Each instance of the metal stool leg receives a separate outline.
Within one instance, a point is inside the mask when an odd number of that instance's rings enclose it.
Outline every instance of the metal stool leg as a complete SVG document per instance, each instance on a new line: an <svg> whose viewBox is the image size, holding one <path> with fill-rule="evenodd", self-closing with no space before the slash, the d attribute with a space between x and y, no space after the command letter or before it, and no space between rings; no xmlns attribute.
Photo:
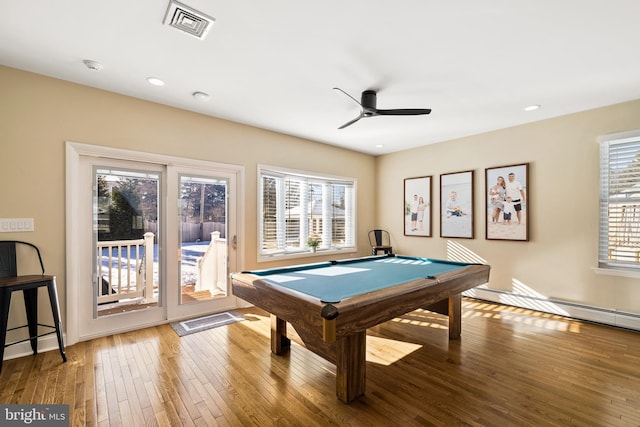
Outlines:
<svg viewBox="0 0 640 427"><path fill-rule="evenodd" d="M31 287L33 288L24 289L23 292L25 308L28 324L29 338L33 354L37 354L38 326L38 287Z"/></svg>
<svg viewBox="0 0 640 427"><path fill-rule="evenodd" d="M56 282L55 284L55 277L54 280L48 283L47 287L48 291L49 297L53 318L55 328L59 347L60 353L64 362L68 361L67 360L63 340L63 335L62 337L59 303L57 293Z"/></svg>
<svg viewBox="0 0 640 427"><path fill-rule="evenodd" d="M8 320L10 302L11 296L11 292L4 290L0 290L0 372L1 372L6 339Z"/></svg>

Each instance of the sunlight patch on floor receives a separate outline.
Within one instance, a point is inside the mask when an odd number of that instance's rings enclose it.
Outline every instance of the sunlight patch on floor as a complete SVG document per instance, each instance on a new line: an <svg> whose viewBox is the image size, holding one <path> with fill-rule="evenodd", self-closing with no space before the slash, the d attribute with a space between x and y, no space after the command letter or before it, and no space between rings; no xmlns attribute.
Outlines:
<svg viewBox="0 0 640 427"><path fill-rule="evenodd" d="M437 323L433 322L426 316L420 316L424 319L417 319L412 316L417 312L411 312L406 314L402 317L395 318L390 321L397 323L408 324L423 327L428 327L436 329L444 329L448 330L448 324ZM411 316L411 318L407 317Z"/></svg>
<svg viewBox="0 0 640 427"><path fill-rule="evenodd" d="M265 337L270 339L270 330L264 328L261 324L260 320L265 319L269 322L269 316L262 316L255 313L243 313L245 317L248 321L242 322L242 326L248 328L257 334Z"/></svg>
<svg viewBox="0 0 640 427"><path fill-rule="evenodd" d="M526 330L531 331L531 327L557 331L569 331L572 322L564 319L556 319L540 317L532 317L532 313L526 313L522 314L509 311L503 311L500 315L501 319L506 321L513 322L515 331L522 331ZM523 325L522 329L517 326Z"/></svg>
<svg viewBox="0 0 640 427"><path fill-rule="evenodd" d="M467 312L463 311L463 318L475 318L479 317L492 318L514 323L515 328L521 332L527 329L532 332L534 330L530 328L538 328L557 331L563 331L580 332L579 324L569 318L566 318L561 315L543 312L532 309L509 305L498 305L486 303L478 301L466 301L462 304L467 304L473 309Z"/></svg>
<svg viewBox="0 0 640 427"><path fill-rule="evenodd" d="M408 355L422 348L422 345L384 338L371 336L367 335L366 340L367 346L366 361L387 366L392 364L402 359Z"/></svg>

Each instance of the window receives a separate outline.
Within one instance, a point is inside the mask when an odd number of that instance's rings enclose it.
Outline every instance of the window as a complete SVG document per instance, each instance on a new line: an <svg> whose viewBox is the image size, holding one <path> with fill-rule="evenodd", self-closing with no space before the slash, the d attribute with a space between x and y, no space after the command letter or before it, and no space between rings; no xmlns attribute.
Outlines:
<svg viewBox="0 0 640 427"><path fill-rule="evenodd" d="M312 250L308 241L310 237L321 240L316 250L325 251L347 249L355 249L355 191L356 183L354 179L329 177L309 173L289 171L275 168L259 166L259 254L263 257L280 256L307 253Z"/></svg>
<svg viewBox="0 0 640 427"><path fill-rule="evenodd" d="M640 131L621 134L609 135L600 138L600 228L599 251L599 267L603 268L624 269L640 269Z"/></svg>

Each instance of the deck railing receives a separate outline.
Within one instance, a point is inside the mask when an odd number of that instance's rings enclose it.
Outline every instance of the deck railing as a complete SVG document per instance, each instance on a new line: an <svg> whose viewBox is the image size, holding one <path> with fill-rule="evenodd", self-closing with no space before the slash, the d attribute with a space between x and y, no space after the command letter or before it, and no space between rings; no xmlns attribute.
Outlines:
<svg viewBox="0 0 640 427"><path fill-rule="evenodd" d="M145 302L150 302L153 297L153 285L154 233L146 232L143 239L112 241L101 241L97 243L97 263L100 274L98 286L98 295L97 300L98 304L114 302L124 299L143 298Z"/></svg>
<svg viewBox="0 0 640 427"><path fill-rule="evenodd" d="M198 259L197 263L198 271L196 286L196 290L208 289L213 290L218 289L223 292L226 292L227 284L227 255L226 238L220 238L220 232L215 231L211 233L210 243L202 257Z"/></svg>
<svg viewBox="0 0 640 427"><path fill-rule="evenodd" d="M143 303L154 302L154 233L146 232L143 239L112 241L101 241L97 243L97 263L99 272L97 304L113 303L136 298L142 298ZM220 232L214 230L211 234L211 240L204 253L196 261L197 272L196 277L195 290L209 290L213 295L227 292L227 257L226 238L220 238Z"/></svg>

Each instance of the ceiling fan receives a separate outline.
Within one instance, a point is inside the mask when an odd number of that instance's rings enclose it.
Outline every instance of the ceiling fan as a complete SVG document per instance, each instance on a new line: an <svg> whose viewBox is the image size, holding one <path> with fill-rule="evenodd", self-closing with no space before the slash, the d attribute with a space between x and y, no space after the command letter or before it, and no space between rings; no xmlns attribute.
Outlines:
<svg viewBox="0 0 640 427"><path fill-rule="evenodd" d="M338 129L343 129L353 124L359 120L366 117L371 117L381 115L423 115L431 113L431 109L376 109L377 98L377 94L375 90L366 90L362 92L361 101L359 102L345 91L337 87L333 89L342 93L347 96L359 105L360 105L361 109L359 116L339 127Z"/></svg>

